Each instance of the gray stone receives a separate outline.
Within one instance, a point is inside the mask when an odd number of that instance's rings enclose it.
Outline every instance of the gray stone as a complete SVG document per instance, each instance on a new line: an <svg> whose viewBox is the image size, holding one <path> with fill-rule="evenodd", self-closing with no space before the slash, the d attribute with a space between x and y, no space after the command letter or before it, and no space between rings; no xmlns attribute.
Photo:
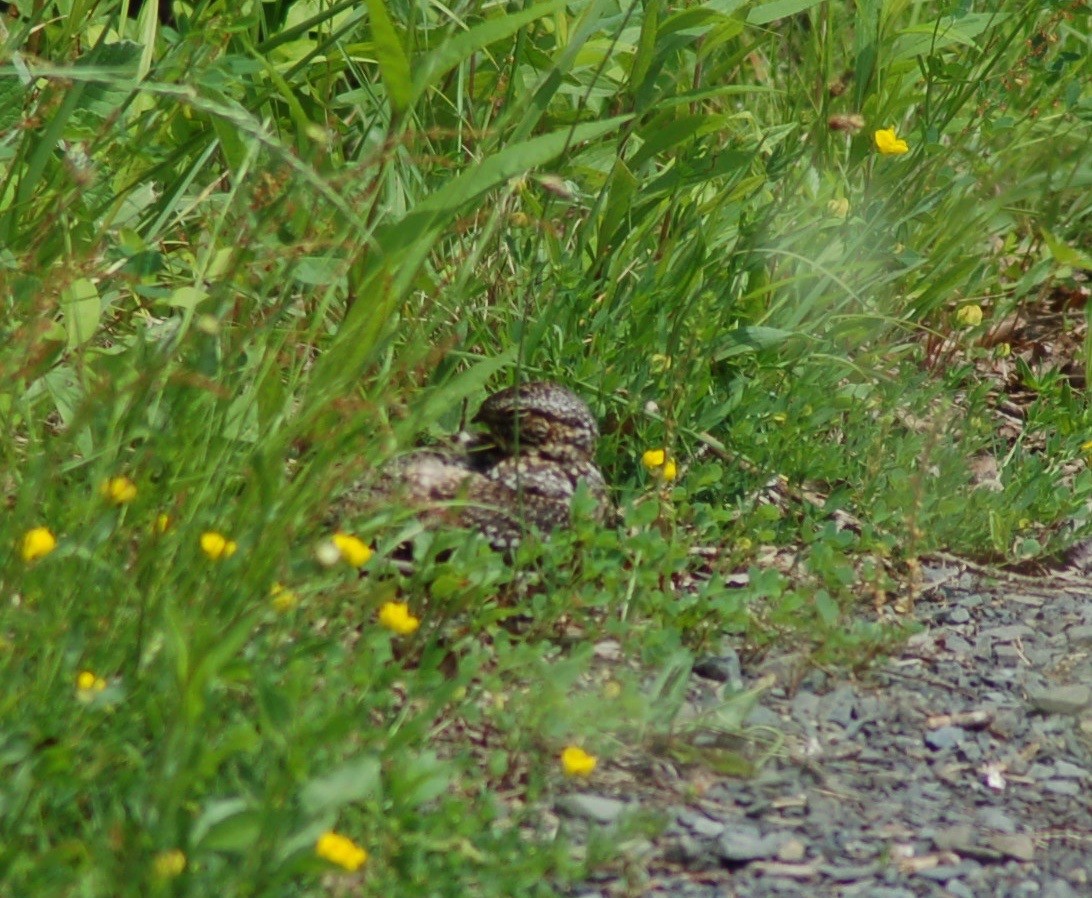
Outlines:
<svg viewBox="0 0 1092 898"><path fill-rule="evenodd" d="M1027 691L1029 702L1035 709L1048 714L1076 714L1092 704L1092 687L1080 684L1038 687L1028 686Z"/></svg>
<svg viewBox="0 0 1092 898"><path fill-rule="evenodd" d="M925 733L925 742L928 747L937 751L947 749L959 745L965 737L965 732L962 727L952 726L945 726Z"/></svg>
<svg viewBox="0 0 1092 898"><path fill-rule="evenodd" d="M729 863L740 863L760 859L767 859L775 857L784 838L781 834L762 835L759 829L753 827L733 826L727 828L718 840L716 852L721 859Z"/></svg>
<svg viewBox="0 0 1092 898"><path fill-rule="evenodd" d="M987 837L986 841L992 847L1003 854L1016 860L1024 862L1031 861L1034 855L1034 842L1028 834L996 834Z"/></svg>
<svg viewBox="0 0 1092 898"><path fill-rule="evenodd" d="M848 726L857 713L858 701L854 688L848 685L842 686L823 698L822 705L826 718L844 727Z"/></svg>
<svg viewBox="0 0 1092 898"><path fill-rule="evenodd" d="M779 714L771 709L763 705L757 705L750 710L745 720L746 725L754 727L769 727L779 731L784 730L785 722Z"/></svg>
<svg viewBox="0 0 1092 898"><path fill-rule="evenodd" d="M968 656L974 652L974 646L968 641L962 637L954 634L948 634L945 638L945 648L957 655Z"/></svg>
<svg viewBox="0 0 1092 898"><path fill-rule="evenodd" d="M801 861L805 858L807 853L806 846L800 840L791 838L781 844L777 851L777 859L785 863L796 863Z"/></svg>
<svg viewBox="0 0 1092 898"><path fill-rule="evenodd" d="M945 883L951 880L955 880L977 872L981 869L981 865L970 861L964 861L957 864L945 864L917 871L916 875L922 878Z"/></svg>
<svg viewBox="0 0 1092 898"><path fill-rule="evenodd" d="M842 883L859 882L874 877L882 868L880 863L872 863L861 865L850 865L828 864L822 865L818 868L819 872L833 881Z"/></svg>
<svg viewBox="0 0 1092 898"><path fill-rule="evenodd" d="M1042 787L1046 790L1056 794L1073 797L1081 794L1082 788L1079 782L1069 779L1052 779L1044 782Z"/></svg>
<svg viewBox="0 0 1092 898"><path fill-rule="evenodd" d="M1016 832L1017 825L1011 816L996 808L982 808L975 814L977 822L980 826L1006 834L1012 834Z"/></svg>
<svg viewBox="0 0 1092 898"><path fill-rule="evenodd" d="M1009 642L1017 639L1021 639L1034 635L1034 631L1029 627L1023 624L1011 624L982 630L980 635L996 642Z"/></svg>
<svg viewBox="0 0 1092 898"><path fill-rule="evenodd" d="M1079 895L1087 895L1087 892L1079 892L1075 890L1071 884L1061 879L1052 878L1045 883L1041 891L1041 898L1079 898Z"/></svg>
<svg viewBox="0 0 1092 898"><path fill-rule="evenodd" d="M1088 776L1088 771L1084 768L1061 759L1055 761L1053 770L1054 776L1059 778L1084 779Z"/></svg>
<svg viewBox="0 0 1092 898"><path fill-rule="evenodd" d="M959 879L951 879L945 883L945 889L948 894L954 898L980 898L973 890Z"/></svg>
<svg viewBox="0 0 1092 898"><path fill-rule="evenodd" d="M699 836L705 838L714 838L722 834L726 827L725 823L714 820L703 814L687 811L679 813L678 819L682 825Z"/></svg>
<svg viewBox="0 0 1092 898"><path fill-rule="evenodd" d="M1069 644L1075 647L1088 647L1092 646L1092 624L1080 624L1067 629L1066 634Z"/></svg>
<svg viewBox="0 0 1092 898"><path fill-rule="evenodd" d="M631 807L630 803L618 799L587 793L573 793L559 797L556 803L557 810L561 813L602 824L609 824L617 821L621 814Z"/></svg>

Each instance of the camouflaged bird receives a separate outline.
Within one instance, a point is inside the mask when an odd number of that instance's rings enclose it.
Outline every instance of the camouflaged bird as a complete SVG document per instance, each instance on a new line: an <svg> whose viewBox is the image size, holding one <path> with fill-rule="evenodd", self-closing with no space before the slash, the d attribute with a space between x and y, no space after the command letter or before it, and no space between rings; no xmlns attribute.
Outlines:
<svg viewBox="0 0 1092 898"><path fill-rule="evenodd" d="M593 458L599 428L587 405L571 391L552 382L538 381L504 389L486 398L473 420L485 430L459 449L420 449L399 458L382 469L373 497L407 504L427 527L456 526L479 530L498 551L514 549L529 527L544 533L570 525L572 500L582 483L596 503L596 517L604 520L610 508L606 483Z"/></svg>

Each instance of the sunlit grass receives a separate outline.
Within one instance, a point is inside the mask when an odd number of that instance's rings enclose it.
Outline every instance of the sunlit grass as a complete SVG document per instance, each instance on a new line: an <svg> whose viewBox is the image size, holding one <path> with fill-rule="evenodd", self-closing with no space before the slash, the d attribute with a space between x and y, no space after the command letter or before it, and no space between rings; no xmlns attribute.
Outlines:
<svg viewBox="0 0 1092 898"><path fill-rule="evenodd" d="M1058 523L1084 508L1092 481L1082 466L1092 428L1083 397L1049 374L1022 373L1037 395L1017 441L1000 437L974 363L1002 350L982 340L1016 310L1029 317L1088 264L1088 16L1079 4L1014 2L986 14L934 3L817 4L779 21L775 5L534 3L519 11L474 4L414 11L375 1L361 4L174 5L173 22L158 22L153 3L128 20L110 3L78 16L22 6L0 30L0 294L6 306L0 362L2 566L0 876L16 894L223 894L546 895L584 877L593 859L539 828L541 804L573 782L592 790L620 750L687 737L674 724L692 658L734 638L758 649L805 648L829 664L864 665L906 632L903 568L936 547L1003 558L1045 554L1062 544ZM604 431L597 459L613 489L619 527L586 523L503 559L474 534L423 529L404 508L331 524L335 496L400 450L456 433L487 392L520 377L556 378L587 399ZM1000 490L977 489L967 471L976 453L998 456ZM760 758L730 758L739 773Z"/></svg>

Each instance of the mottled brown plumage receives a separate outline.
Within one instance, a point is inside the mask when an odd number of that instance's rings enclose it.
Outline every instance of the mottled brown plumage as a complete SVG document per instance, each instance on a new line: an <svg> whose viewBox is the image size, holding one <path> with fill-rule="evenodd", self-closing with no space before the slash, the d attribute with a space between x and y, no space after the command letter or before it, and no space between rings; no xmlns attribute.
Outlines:
<svg viewBox="0 0 1092 898"><path fill-rule="evenodd" d="M473 421L484 425L493 439L511 456L532 450L542 457L560 462L591 460L599 434L597 423L586 403L569 390L552 382L536 381L498 391L485 400Z"/></svg>
<svg viewBox="0 0 1092 898"><path fill-rule="evenodd" d="M473 421L486 429L484 434L470 438L459 450L421 449L401 457L380 470L380 481L370 490L371 498L404 503L429 527L452 525L480 530L497 550L513 549L529 526L545 533L570 525L572 499L582 483L597 502L598 517L604 518L609 508L608 488L593 459L599 427L586 404L569 390L551 382L534 382L496 392L484 401Z"/></svg>

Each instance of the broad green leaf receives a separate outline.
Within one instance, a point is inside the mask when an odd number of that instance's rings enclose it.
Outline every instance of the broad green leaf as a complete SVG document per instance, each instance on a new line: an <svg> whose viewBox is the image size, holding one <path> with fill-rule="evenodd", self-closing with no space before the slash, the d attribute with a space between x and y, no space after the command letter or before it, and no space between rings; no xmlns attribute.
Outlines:
<svg viewBox="0 0 1092 898"><path fill-rule="evenodd" d="M998 13L976 13L957 18L946 16L931 22L903 29L893 45L890 60L894 62L931 54L954 44L960 44L977 48L974 38L990 27L995 26L1008 16Z"/></svg>
<svg viewBox="0 0 1092 898"><path fill-rule="evenodd" d="M814 605L819 616L823 623L829 627L833 627L837 626L841 613L840 609L834 600L826 590L818 590L813 597Z"/></svg>
<svg viewBox="0 0 1092 898"><path fill-rule="evenodd" d="M880 25L882 14L883 0L859 0L854 19L854 87L855 101L858 108L862 106L864 100L873 90L873 77L877 62Z"/></svg>
<svg viewBox="0 0 1092 898"><path fill-rule="evenodd" d="M1092 270L1092 256L1078 248L1073 247L1058 239L1049 231L1042 229L1042 235L1053 260L1060 265L1083 269Z"/></svg>
<svg viewBox="0 0 1092 898"><path fill-rule="evenodd" d="M414 101L414 90L409 59L399 37L384 0L368 0L367 5L369 12L374 48L377 60L393 111L397 114L405 112Z"/></svg>
<svg viewBox="0 0 1092 898"><path fill-rule="evenodd" d="M418 65L418 73L414 79L413 102L450 71L475 53L494 43L509 37L536 20L564 9L567 5L568 0L549 0L516 13L490 19L478 24L466 31L444 40L442 44L423 58Z"/></svg>
<svg viewBox="0 0 1092 898"><path fill-rule="evenodd" d="M625 513L625 527L640 529L649 526L658 519L661 510L659 504L654 501L642 501L633 506Z"/></svg>
<svg viewBox="0 0 1092 898"><path fill-rule="evenodd" d="M166 301L168 305L187 310L193 310L199 304L208 298L208 292L202 288L194 286L186 286L175 289Z"/></svg>
<svg viewBox="0 0 1092 898"><path fill-rule="evenodd" d="M643 21L635 55L629 72L628 83L629 90L635 94L640 91L651 66L654 55L658 35L660 10L663 4L663 0L652 0L645 4Z"/></svg>
<svg viewBox="0 0 1092 898"><path fill-rule="evenodd" d="M721 361L739 355L766 349L783 343L794 336L794 332L777 328L762 326L739 327L724 336L723 341L726 345L712 356L714 361Z"/></svg>
<svg viewBox="0 0 1092 898"><path fill-rule="evenodd" d="M91 340L97 330L103 308L99 294L93 282L86 278L81 278L66 287L62 292L60 301L64 319L67 341L67 349L71 350Z"/></svg>
<svg viewBox="0 0 1092 898"><path fill-rule="evenodd" d="M386 240L380 243L388 243L395 234L411 242L419 237L422 225L431 224L439 218L450 214L511 178L525 173L554 159L568 148L611 132L630 120L631 116L625 115L559 130L506 147L467 169L417 205L404 219L391 229Z"/></svg>
<svg viewBox="0 0 1092 898"><path fill-rule="evenodd" d="M442 386L430 392L420 406L415 406L412 419L423 423L439 420L447 409L464 401L482 394L488 381L500 371L513 363L514 359L512 352L502 352L497 355L474 361L464 370L444 381Z"/></svg>
<svg viewBox="0 0 1092 898"><path fill-rule="evenodd" d="M389 303L408 288L419 266L431 250L438 230L468 204L511 178L521 175L554 159L568 148L611 132L630 120L631 116L626 115L563 129L509 146L486 158L479 165L471 166L421 202L401 220L377 231L375 239L379 251L373 250L368 263L356 278L352 288L362 295L376 296L385 291ZM356 304L349 316L365 315L373 319L377 314L377 305Z"/></svg>
<svg viewBox="0 0 1092 898"><path fill-rule="evenodd" d="M300 283L311 286L325 286L337 282L344 274L344 264L342 260L328 256L308 256L300 259L292 272L293 278Z"/></svg>
<svg viewBox="0 0 1092 898"><path fill-rule="evenodd" d="M159 3L143 3L137 18L137 25L141 40L140 42L141 52L137 68L137 80L143 80L149 74L155 57L158 23Z"/></svg>
<svg viewBox="0 0 1092 898"><path fill-rule="evenodd" d="M429 751L422 751L406 763L392 768L389 772L389 791L397 806L415 808L434 800L451 788L451 770L448 764Z"/></svg>
<svg viewBox="0 0 1092 898"><path fill-rule="evenodd" d="M622 224L631 213L633 201L641 184L623 161L619 158L612 172L608 184L607 199L597 227L596 254L599 258L609 251L615 243L619 243L618 232Z"/></svg>
<svg viewBox="0 0 1092 898"><path fill-rule="evenodd" d="M563 85L566 74L570 72L576 58L585 42L597 35L602 17L608 14L608 0L591 0L584 5L576 24L569 32L568 39L553 66L541 79L518 124L512 133L512 140L521 142L527 139L538 124L546 110Z"/></svg>
<svg viewBox="0 0 1092 898"><path fill-rule="evenodd" d="M639 168L643 163L661 153L692 139L701 133L716 130L724 125L725 117L720 115L684 115L673 119L659 118L653 121L651 127L638 132L644 143L629 161L630 166L635 169Z"/></svg>
<svg viewBox="0 0 1092 898"><path fill-rule="evenodd" d="M75 76L86 83L80 95L72 124L80 126L74 134L82 134L86 128L91 134L106 120L120 112L137 86L138 73L143 50L139 44L127 41L110 44L101 44L93 48L74 63Z"/></svg>
<svg viewBox="0 0 1092 898"><path fill-rule="evenodd" d="M748 24L755 25L763 25L776 20L792 16L819 4L822 0L774 0L774 2L761 4L752 10L747 17Z"/></svg>
<svg viewBox="0 0 1092 898"><path fill-rule="evenodd" d="M225 438L239 440L256 444L261 434L257 403L252 395L246 393L237 397L233 400L226 413L223 426L222 433Z"/></svg>
<svg viewBox="0 0 1092 898"><path fill-rule="evenodd" d="M0 133L6 132L17 124L23 115L23 106L30 90L18 78L4 76L0 80Z"/></svg>
<svg viewBox="0 0 1092 898"><path fill-rule="evenodd" d="M211 116L210 121L213 127L225 160L235 175L241 175L249 154L248 145L243 134L233 123L218 116Z"/></svg>
<svg viewBox="0 0 1092 898"><path fill-rule="evenodd" d="M245 852L253 847L262 831L263 819L261 814L249 808L242 798L212 801L194 824L191 838L195 846L211 851Z"/></svg>
<svg viewBox="0 0 1092 898"><path fill-rule="evenodd" d="M339 809L347 804L367 799L379 799L381 792L381 764L375 756L367 755L346 762L327 774L314 778L304 785L300 792L300 801L304 811L312 816Z"/></svg>
<svg viewBox="0 0 1092 898"><path fill-rule="evenodd" d="M705 6L700 6L676 12L664 19L659 30L661 41L666 36L678 34L686 34L698 37L705 34L726 18L715 11Z"/></svg>

